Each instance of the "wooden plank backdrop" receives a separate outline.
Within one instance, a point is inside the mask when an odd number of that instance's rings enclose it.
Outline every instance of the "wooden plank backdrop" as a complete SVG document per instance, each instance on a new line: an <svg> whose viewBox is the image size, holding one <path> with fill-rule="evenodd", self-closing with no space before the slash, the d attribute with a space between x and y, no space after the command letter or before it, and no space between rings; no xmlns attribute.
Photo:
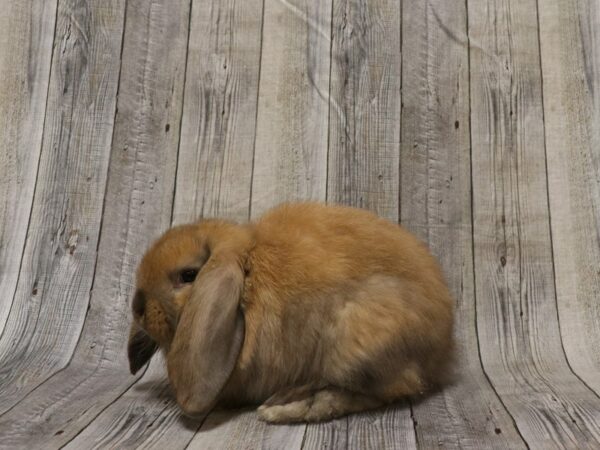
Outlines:
<svg viewBox="0 0 600 450"><path fill-rule="evenodd" d="M0 360L0 448L312 449L365 448L600 448L600 46L600 6L596 0L255 0L214 2L206 0L7 0L0 11ZM201 420L183 419L172 397L161 356L135 377L129 374L125 352L134 272L145 247L170 225L215 216L246 222L274 205L288 200L315 200L369 209L407 227L428 244L441 263L456 303L457 364L452 385L425 398L320 424L271 426L259 421L254 410L214 411Z"/></svg>

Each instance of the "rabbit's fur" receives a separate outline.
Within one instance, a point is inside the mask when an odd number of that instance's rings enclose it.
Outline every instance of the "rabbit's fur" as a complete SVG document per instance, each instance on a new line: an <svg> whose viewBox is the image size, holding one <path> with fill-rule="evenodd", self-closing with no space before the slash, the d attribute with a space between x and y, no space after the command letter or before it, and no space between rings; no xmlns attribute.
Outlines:
<svg viewBox="0 0 600 450"><path fill-rule="evenodd" d="M371 408L431 389L447 379L452 348L453 304L439 267L424 245L402 227L360 209L309 203L280 205L254 223L240 225L212 219L173 228L154 243L141 262L137 276L137 289L133 304L134 319L129 341L129 357L132 373L144 365L159 346L165 351L169 376L179 404L188 415L201 415L216 405L261 404L259 417L270 422L320 421ZM193 270L200 270L192 282Z"/></svg>

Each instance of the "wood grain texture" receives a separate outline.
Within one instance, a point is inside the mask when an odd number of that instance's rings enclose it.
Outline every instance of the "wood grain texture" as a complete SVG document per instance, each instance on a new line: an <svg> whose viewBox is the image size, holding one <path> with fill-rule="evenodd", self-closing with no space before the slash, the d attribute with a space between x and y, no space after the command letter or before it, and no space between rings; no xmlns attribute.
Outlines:
<svg viewBox="0 0 600 450"><path fill-rule="evenodd" d="M194 2L191 9L188 56L182 122L182 131L173 214L174 221L187 222L205 214L211 214L244 220L248 218L252 151L253 139L247 140L244 133L254 130L260 42L261 9L251 10L248 4L232 3L215 5L214 11L210 2ZM185 419L171 396L162 362L153 361L150 369L138 382L97 417L87 429L69 445L73 448L79 448L91 441L97 448L186 448L202 421ZM247 146L242 151L240 162L248 152L250 156L246 164L237 164L236 148L231 147L232 143ZM223 170L221 182L206 182L206 173ZM246 189L236 188L233 184L245 178L249 181ZM245 52L234 52L234 43L248 45ZM218 127L213 129L197 128L208 123ZM200 111L196 102L196 95L201 95ZM195 202L196 198L204 198L209 203ZM182 16L177 29L185 27ZM165 46L160 54L169 51ZM224 89L231 83L235 87ZM210 133L211 139L203 140ZM222 69L224 60L227 70Z"/></svg>
<svg viewBox="0 0 600 450"><path fill-rule="evenodd" d="M549 194L559 316L563 342L568 359L574 370L596 393L600 393L600 306L598 299L600 294L600 51L600 6L595 1L549 1L539 8L546 142Z"/></svg>
<svg viewBox="0 0 600 450"><path fill-rule="evenodd" d="M177 223L195 220L198 216L217 215L243 222L250 216L250 207L253 157L261 60L261 37L263 2L254 0L250 2L224 2L216 4L209 1L194 3L190 36L190 61L188 69L183 127L189 126L193 129L183 131L179 165L174 216ZM291 427L270 428L258 420L255 412L224 411L210 413L189 444L189 448L258 448L262 445L268 449L270 440L285 446L292 445L297 436L287 434ZM185 169L187 163L193 170ZM247 447L249 441L253 447Z"/></svg>
<svg viewBox="0 0 600 450"><path fill-rule="evenodd" d="M363 413L349 417L349 424L347 440L347 449L379 449L400 450L417 448L417 443L415 439L415 431L412 421L405 418L409 415L410 409L408 404L400 404L376 411Z"/></svg>
<svg viewBox="0 0 600 450"><path fill-rule="evenodd" d="M83 2L73 0L59 3L40 164L20 275L11 312L0 342L0 378L4 379L0 391L0 412L4 412L41 382L67 364L78 340L85 317L93 278L115 111L124 11L123 0Z"/></svg>
<svg viewBox="0 0 600 450"><path fill-rule="evenodd" d="M262 0L247 0L242 2L231 0L218 2L198 0L193 2L182 130L175 203L175 223L189 222L201 217L224 217L240 221L247 221L251 182L257 108L261 38L262 12Z"/></svg>
<svg viewBox="0 0 600 450"><path fill-rule="evenodd" d="M296 0L265 1L264 12L263 37L254 164L254 171L251 209L254 218L277 203L292 200L324 200L326 194L327 154L332 0L324 0L317 2L307 2Z"/></svg>
<svg viewBox="0 0 600 450"><path fill-rule="evenodd" d="M457 345L455 382L443 390L412 405L418 444L425 448L500 448L513 449L526 447L510 417L483 373L479 357L475 321L471 213L469 97L469 71L466 5L442 0L414 2L411 6L403 8L403 60L401 182L401 222L428 245L441 264L451 291L456 301L455 337Z"/></svg>
<svg viewBox="0 0 600 450"><path fill-rule="evenodd" d="M333 0L331 59L331 88L329 98L329 141L327 183L327 201L371 210L395 222L399 220L400 94L401 83L400 4L394 1L355 1ZM394 443L394 430L402 430L402 445L406 448L415 447L413 427L409 408L398 406L379 412L379 420L370 412L327 423L308 425L305 438L305 448L315 448L323 444L331 449L341 447L360 448L369 445Z"/></svg>
<svg viewBox="0 0 600 450"><path fill-rule="evenodd" d="M315 199L325 200L325 176L327 141L327 125L326 106L329 82L329 26L330 2L324 2L319 6L281 2L265 2L261 60L256 139L251 198L251 218L255 218L271 206L291 198L302 198L309 191ZM275 448L300 449L306 425L290 425L272 426L259 421L255 412L224 411L211 413L191 442L190 448ZM325 121L319 123L316 118Z"/></svg>
<svg viewBox="0 0 600 450"><path fill-rule="evenodd" d="M123 57L116 119L95 279L82 335L70 364L37 388L11 410L0 417L0 428L3 438L0 446L37 448L42 446L53 448L69 442L109 404L119 397L136 379L128 373L125 347L129 326L129 304L132 293L134 271L142 252L152 238L170 225L182 101L184 71L189 17L189 1L182 0L175 6L172 1L129 0L124 40ZM145 397L145 392L135 390L140 397Z"/></svg>
<svg viewBox="0 0 600 450"><path fill-rule="evenodd" d="M348 433L349 429L348 422L348 417L344 417L325 423L307 424L302 447L303 450L317 449L324 450L330 450L348 448Z"/></svg>
<svg viewBox="0 0 600 450"><path fill-rule="evenodd" d="M99 449L113 448L124 449L142 448L147 449L185 449L199 425L199 421L183 418L174 400L174 396L168 383L164 359L158 354L152 361L149 368L141 379L101 413L93 422L63 448L76 450L84 448Z"/></svg>
<svg viewBox="0 0 600 450"><path fill-rule="evenodd" d="M544 146L544 130L536 2L528 1L487 2L469 1L469 33L471 37L471 97L474 242L478 334L484 368L526 441L537 448L572 448L597 447L600 443L600 399L572 373L563 354L557 319L547 198Z"/></svg>
<svg viewBox="0 0 600 450"><path fill-rule="evenodd" d="M0 448L319 448L600 448L600 271L600 7L596 0L412 0L236 1L180 0L6 0L0 15ZM424 399L317 425L272 426L259 421L254 410L214 411L203 420L184 420L173 400L160 356L136 378L128 373L125 350L134 270L147 244L168 226L206 216L221 216L244 222L280 202L295 199L337 202L370 209L413 230L439 258L457 302L458 369L455 384Z"/></svg>
<svg viewBox="0 0 600 450"><path fill-rule="evenodd" d="M270 425L257 420L255 410L239 410L237 411L216 411L210 414L195 437L187 448L195 450L229 449L233 450L242 448L271 450L286 449L297 449L301 447L305 426L301 424L297 425Z"/></svg>
<svg viewBox="0 0 600 450"><path fill-rule="evenodd" d="M331 88L329 106L329 139L328 202L347 204L368 209L397 221L399 198L400 94L401 85L400 4L394 0L361 1L349 0L333 0Z"/></svg>
<svg viewBox="0 0 600 450"><path fill-rule="evenodd" d="M0 302L0 334L4 328L14 298L28 227L41 148L49 78L57 5L56 1L45 2L37 7L33 1L12 0L3 3L0 13L0 97L0 186L0 291L2 295Z"/></svg>

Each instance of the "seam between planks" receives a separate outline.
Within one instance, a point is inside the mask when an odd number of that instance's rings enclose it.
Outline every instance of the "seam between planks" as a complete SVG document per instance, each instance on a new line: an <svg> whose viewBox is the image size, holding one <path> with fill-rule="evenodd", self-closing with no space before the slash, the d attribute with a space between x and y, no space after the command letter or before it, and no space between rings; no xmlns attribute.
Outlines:
<svg viewBox="0 0 600 450"><path fill-rule="evenodd" d="M328 204L329 194L329 163L331 135L331 99L332 95L331 90L331 86L333 59L333 43L334 39L333 34L334 6L336 0L332 0L331 3L330 26L330 55L329 77L328 84L328 112L327 116L328 118L327 141L326 161L325 182L325 200Z"/></svg>
<svg viewBox="0 0 600 450"><path fill-rule="evenodd" d="M175 198L177 187L177 180L179 164L179 159L181 144L181 135L185 102L185 88L187 80L187 69L189 57L189 49L191 29L192 10L193 6L193 0L189 0L189 6L188 27L187 25L188 32L186 46L182 90L182 98L180 114L179 133L177 148L174 177L172 198L170 224L173 223L175 204Z"/></svg>
<svg viewBox="0 0 600 450"><path fill-rule="evenodd" d="M522 440L527 449L531 449L520 430L515 419L506 406L502 398L497 391L490 379L483 364L479 339L478 319L477 310L477 291L475 263L474 210L473 167L473 147L472 136L473 132L472 125L472 97L471 92L472 88L471 77L471 41L469 31L469 0L465 0L466 20L467 52L468 76L469 118L468 116L469 128L469 159L470 189L471 241L471 255L473 267L472 275L473 277L473 294L474 316L474 323L476 335L477 349L481 370L490 387L498 399L505 411L507 415L511 420L516 432Z"/></svg>
<svg viewBox="0 0 600 450"><path fill-rule="evenodd" d="M600 398L600 393L594 389L580 377L576 371L572 367L564 347L562 330L559 311L557 286L556 281L556 273L554 249L554 244L552 228L552 214L550 204L549 177L547 151L546 126L545 114L544 89L544 73L542 63L541 36L541 31L539 9L539 0L536 0L536 14L537 24L538 46L540 72L541 92L542 121L544 132L544 163L546 179L546 192L548 212L548 223L550 242L550 249L552 264L554 294L554 298L556 309L556 318L558 326L561 348L569 369L579 381L595 394L596 397Z"/></svg>
<svg viewBox="0 0 600 450"><path fill-rule="evenodd" d="M331 114L332 92L332 76L333 62L334 22L334 8L337 0L331 0L330 25L330 32L329 37L330 41L329 52L330 63L329 68L328 93L327 99L328 103L327 120L328 118L327 131L327 146L325 158L326 169L325 170L325 203L329 203L329 186L330 166L329 162L331 147L331 135L332 123ZM346 450L348 450L349 423L349 419L347 416L342 419L345 421L345 432L346 436L345 445ZM308 430L308 425L306 423L303 431L303 436L300 449L305 449L305 442Z"/></svg>
<svg viewBox="0 0 600 450"><path fill-rule="evenodd" d="M398 223L401 223L402 211L402 154L403 118L404 102L403 103L404 95L403 76L404 64L403 29L404 0L400 0L399 5L400 10L399 33L399 43L401 55L400 56L400 95L399 134L398 151L399 155L398 164L398 219Z"/></svg>
<svg viewBox="0 0 600 450"><path fill-rule="evenodd" d="M401 223L402 213L402 142L403 130L404 98L403 81L404 59L403 38L404 0L399 1L400 16L399 30L399 42L401 54L400 85L400 107L399 142L398 146L399 158L398 163L399 167L398 174L398 212L397 223ZM414 409L412 400L408 397L407 402L410 412L410 418L413 428L415 439L416 448L420 448L419 437L417 430L417 423L414 414Z"/></svg>
<svg viewBox="0 0 600 450"><path fill-rule="evenodd" d="M263 48L264 34L265 0L262 1L261 20L259 62L257 83L256 104L254 126L253 154L250 178L249 199L248 220L251 220L254 179L255 159L256 151L257 131L260 90L260 85L262 69Z"/></svg>
<svg viewBox="0 0 600 450"><path fill-rule="evenodd" d="M416 448L418 449L422 447L419 441L419 436L417 430L417 422L414 415L414 410L413 403L411 399L408 399L408 403L410 411L410 418L413 425L413 432L414 430Z"/></svg>

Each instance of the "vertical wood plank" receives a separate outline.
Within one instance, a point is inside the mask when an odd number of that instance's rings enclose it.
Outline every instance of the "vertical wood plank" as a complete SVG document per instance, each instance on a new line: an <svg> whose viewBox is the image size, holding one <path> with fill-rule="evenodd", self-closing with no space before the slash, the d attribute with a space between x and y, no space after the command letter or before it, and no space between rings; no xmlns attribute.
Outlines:
<svg viewBox="0 0 600 450"><path fill-rule="evenodd" d="M332 55L329 141L328 202L339 203L369 209L394 221L398 221L399 185L400 97L401 82L400 5L396 0L359 1L353 0L334 0L332 38Z"/></svg>
<svg viewBox="0 0 600 450"><path fill-rule="evenodd" d="M414 2L410 7L403 8L403 86L401 181L401 200L402 223L426 242L441 264L456 302L455 336L457 347L456 372L453 384L413 405L413 412L419 445L425 448L525 448L524 444L508 414L486 378L479 359L475 322L471 214L469 97L469 72L466 4L435 0Z"/></svg>
<svg viewBox="0 0 600 450"><path fill-rule="evenodd" d="M230 1L217 3L206 0L193 4L190 50L186 88L184 124L189 130L182 131L182 137L176 195L175 222L186 222L205 215L224 217L243 222L247 221L250 213L251 186L260 74L261 66L261 30L263 26L263 2L259 0L243 2ZM268 429L264 423L258 421L255 412L226 411L210 413L189 444L189 448L244 448L252 441L252 447L267 446L269 439L278 439L283 430L282 442L292 445L294 439L286 441L286 430ZM184 169L187 164L195 170Z"/></svg>
<svg viewBox="0 0 600 450"><path fill-rule="evenodd" d="M549 194L559 316L563 342L568 359L575 372L599 394L600 388L600 306L598 300L600 292L600 181L600 7L596 1L545 1L539 8L546 140Z"/></svg>
<svg viewBox="0 0 600 450"><path fill-rule="evenodd" d="M284 0L265 3L260 88L255 149L255 158L252 195L252 216L256 217L277 203L290 200L325 200L326 188L328 112L331 33L331 0L315 2L305 2L297 0Z"/></svg>
<svg viewBox="0 0 600 450"><path fill-rule="evenodd" d="M325 174L327 147L327 101L329 89L330 1L307 3L292 1L264 3L262 43L256 135L251 197L251 218L256 218L267 209L282 201L293 199L314 199L325 200ZM300 448L306 425L288 425L272 426L258 420L255 411L241 412L213 412L206 420L190 444L190 448Z"/></svg>
<svg viewBox="0 0 600 450"><path fill-rule="evenodd" d="M96 273L83 332L70 364L33 391L0 419L3 443L12 448L59 447L70 441L108 405L121 395L137 379L129 374L125 350L130 318L129 305L133 287L133 275L141 254L150 241L170 225L182 102L184 72L189 20L189 0L152 0L128 0L127 15L117 109ZM144 389L134 391L142 398L149 394Z"/></svg>
<svg viewBox="0 0 600 450"><path fill-rule="evenodd" d="M33 1L12 0L3 4L0 13L0 97L0 182L0 291L2 295L0 302L0 334L4 328L15 293L31 211L41 147L48 89L57 4L56 0L38 4Z"/></svg>
<svg viewBox="0 0 600 450"><path fill-rule="evenodd" d="M85 317L94 271L114 120L124 14L124 2L120 0L86 2L70 0L59 2L42 149L33 205L19 280L11 313L0 342L0 377L3 381L0 391L0 413L7 410L42 381L67 364L78 340Z"/></svg>
<svg viewBox="0 0 600 450"><path fill-rule="evenodd" d="M246 221L249 211L249 196L260 55L260 38L262 3L258 0L246 3L197 1L191 3L191 11L185 89L173 218L176 223L196 220L198 216L215 215ZM136 384L98 416L85 431L68 445L72 448L80 448L90 441L98 448L186 448L202 422L185 418L173 400L162 361L153 361L150 369ZM222 444L229 438L223 437Z"/></svg>
<svg viewBox="0 0 600 450"><path fill-rule="evenodd" d="M223 217L245 222L249 214L249 204L256 123L261 37L262 11L262 0L248 0L241 2L230 0L219 2L198 0L193 3L180 152L174 215L174 223L188 222L204 216Z"/></svg>
<svg viewBox="0 0 600 450"><path fill-rule="evenodd" d="M600 399L571 372L563 354L557 320L547 199L540 64L536 3L532 0L468 1L471 67L472 174L473 178L474 242L478 331L484 368L527 442L542 448L600 446Z"/></svg>
<svg viewBox="0 0 600 450"><path fill-rule="evenodd" d="M327 183L327 201L368 209L394 221L398 222L399 181L401 57L400 38L400 3L393 1L356 1L334 0L332 20L331 87L329 98L329 149ZM360 448L367 447L406 448L415 447L414 432L409 410L404 404L383 410L353 415L333 422L308 425L305 438L305 448L339 447Z"/></svg>

